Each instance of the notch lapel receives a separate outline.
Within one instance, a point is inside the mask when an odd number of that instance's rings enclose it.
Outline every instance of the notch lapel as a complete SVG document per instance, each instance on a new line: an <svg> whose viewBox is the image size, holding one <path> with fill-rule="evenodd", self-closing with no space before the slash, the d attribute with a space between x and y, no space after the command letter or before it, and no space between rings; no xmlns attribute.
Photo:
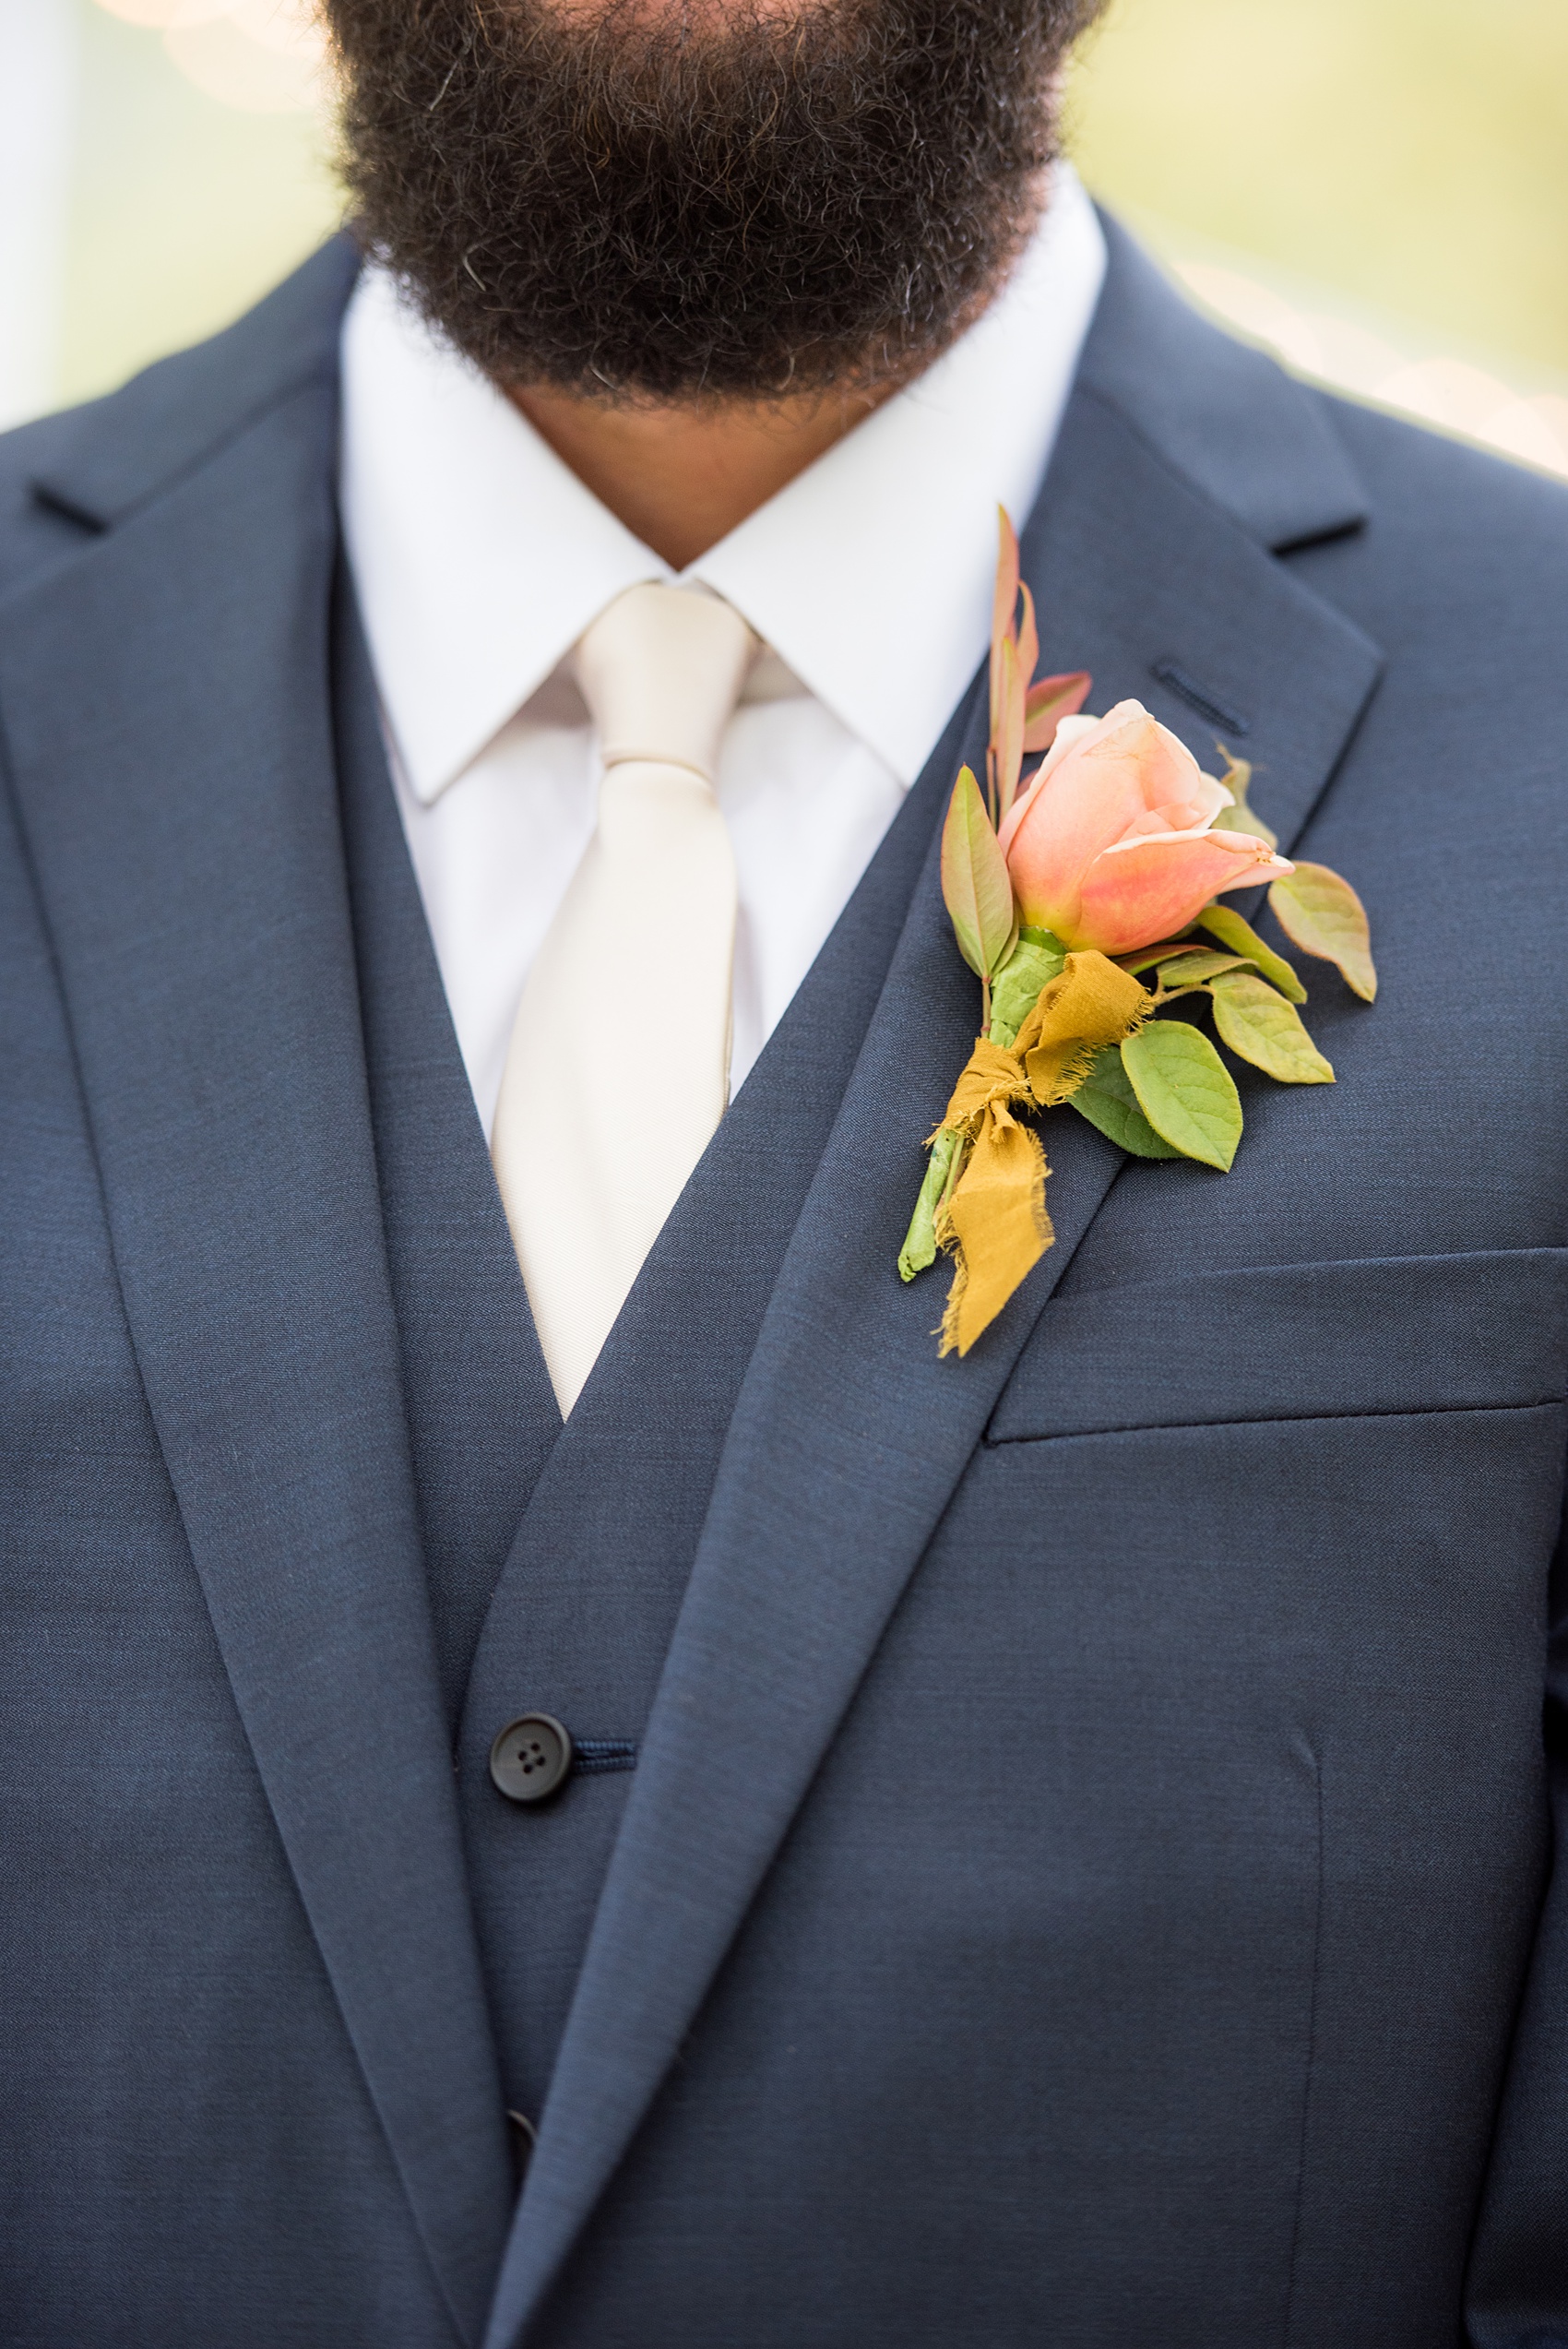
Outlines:
<svg viewBox="0 0 1568 2349"><path fill-rule="evenodd" d="M478 2336L510 2209L509 2157L460 1857L452 1766L435 1682L367 1109L329 721L327 612L337 543L331 488L336 424L334 306L319 368L263 400L249 372L241 423L161 488L133 480L129 511L42 583L10 599L0 635L0 719L72 1027L136 1355L235 1700L327 1972L459 2334ZM93 491L90 446L76 476L50 483L52 502L85 514ZM118 414L116 480L135 403Z"/></svg>
<svg viewBox="0 0 1568 2349"><path fill-rule="evenodd" d="M921 1170L921 1149L971 1044L978 1005L941 904L935 839L852 1080L783 1265L736 1412L573 2005L487 2337L487 2349L510 2349L527 2331L675 2057L1031 1330L1123 1160L1085 1120L1059 1115L1046 1123L1055 1246L968 1360L938 1359L934 1339L945 1282L940 1271L903 1287L894 1266ZM1097 328L1023 555L1041 620L1044 668L1092 668L1097 709L1135 694L1213 763L1213 737L1154 673L1177 669L1248 722L1260 804L1288 845L1306 822L1374 686L1381 656L1354 626L1299 584L1267 549L1276 524L1296 540L1351 524L1359 510L1342 457L1315 468L1301 446L1326 429L1304 395L1250 352L1239 364L1265 370L1248 411L1253 428L1232 500L1192 481L1162 446L1158 415L1129 415L1117 394L1128 338L1213 340L1222 373L1238 355L1158 288L1152 294L1123 251L1108 289L1111 325ZM1267 477L1256 406L1270 401L1288 483ZM974 764L984 733L977 683L965 752Z"/></svg>

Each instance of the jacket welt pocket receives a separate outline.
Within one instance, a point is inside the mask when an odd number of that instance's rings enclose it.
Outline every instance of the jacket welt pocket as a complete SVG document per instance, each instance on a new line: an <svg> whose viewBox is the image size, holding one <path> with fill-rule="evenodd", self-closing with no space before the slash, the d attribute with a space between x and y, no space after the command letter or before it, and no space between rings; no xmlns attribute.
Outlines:
<svg viewBox="0 0 1568 2349"><path fill-rule="evenodd" d="M1568 1249L1544 1248L1246 1268L1061 1294L1049 1303L993 1413L986 1440L998 1444L1134 1429L1277 1419L1503 1409L1561 1402L1568 1389Z"/></svg>

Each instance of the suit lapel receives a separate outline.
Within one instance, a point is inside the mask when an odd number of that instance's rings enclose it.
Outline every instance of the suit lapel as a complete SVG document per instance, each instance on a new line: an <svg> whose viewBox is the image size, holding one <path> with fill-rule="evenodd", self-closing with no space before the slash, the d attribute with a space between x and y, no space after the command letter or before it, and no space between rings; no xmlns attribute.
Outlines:
<svg viewBox="0 0 1568 2349"><path fill-rule="evenodd" d="M939 1270L905 1288L894 1267L930 1132L972 1041L978 1006L941 907L934 841L851 1083L783 1265L741 1396L564 2038L486 2347L509 2349L534 2316L677 2052L1039 1315L1123 1161L1086 1122L1061 1113L1046 1127L1056 1246L968 1360L938 1360L933 1335L946 1280ZM1023 554L1041 616L1044 667L1093 669L1096 709L1136 694L1213 764L1214 736L1184 697L1195 689L1247 725L1260 805L1289 843L1303 827L1372 690L1381 664L1375 646L1295 580L1268 550L1273 531L1298 540L1353 524L1360 509L1341 457L1316 465L1301 446L1325 429L1303 395L1250 352L1247 465L1195 484L1163 444L1181 435L1123 402L1139 339L1182 352L1202 399L1201 341L1225 382L1237 349L1211 335L1123 249ZM1282 453L1271 478L1261 449L1268 414ZM966 751L972 760L984 736L977 686Z"/></svg>
<svg viewBox="0 0 1568 2349"><path fill-rule="evenodd" d="M283 338L296 379L263 397L250 344L238 426L213 392L215 446L183 451L174 482L156 433L145 477L136 478L136 400L119 412L110 461L85 434L79 465L49 483L52 503L110 526L45 582L11 601L0 636L0 712L81 1068L125 1307L152 1413L242 1719L329 1977L459 2331L479 2330L511 2201L503 2116L463 1879L448 1747L434 1670L368 1118L333 769L327 670L339 259L313 295L320 363L298 379L299 336Z"/></svg>

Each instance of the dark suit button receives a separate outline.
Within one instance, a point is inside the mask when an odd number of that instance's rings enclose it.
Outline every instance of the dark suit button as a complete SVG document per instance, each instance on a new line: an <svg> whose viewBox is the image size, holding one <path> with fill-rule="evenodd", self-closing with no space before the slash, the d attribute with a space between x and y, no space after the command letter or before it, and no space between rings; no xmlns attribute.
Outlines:
<svg viewBox="0 0 1568 2349"><path fill-rule="evenodd" d="M490 1771L495 1786L511 1801L524 1805L540 1804L555 1794L570 1771L574 1753L572 1738L563 1724L544 1713L528 1713L513 1721L494 1738L490 1756Z"/></svg>

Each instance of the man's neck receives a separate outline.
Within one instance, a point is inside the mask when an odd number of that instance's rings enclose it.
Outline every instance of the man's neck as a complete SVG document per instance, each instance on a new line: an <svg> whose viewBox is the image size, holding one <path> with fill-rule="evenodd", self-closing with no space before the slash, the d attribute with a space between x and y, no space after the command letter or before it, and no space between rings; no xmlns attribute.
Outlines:
<svg viewBox="0 0 1568 2349"><path fill-rule="evenodd" d="M511 393L515 403L577 478L638 538L679 571L694 562L850 431L895 388L886 385L868 392L837 392L762 404L611 405L548 388L524 388Z"/></svg>

